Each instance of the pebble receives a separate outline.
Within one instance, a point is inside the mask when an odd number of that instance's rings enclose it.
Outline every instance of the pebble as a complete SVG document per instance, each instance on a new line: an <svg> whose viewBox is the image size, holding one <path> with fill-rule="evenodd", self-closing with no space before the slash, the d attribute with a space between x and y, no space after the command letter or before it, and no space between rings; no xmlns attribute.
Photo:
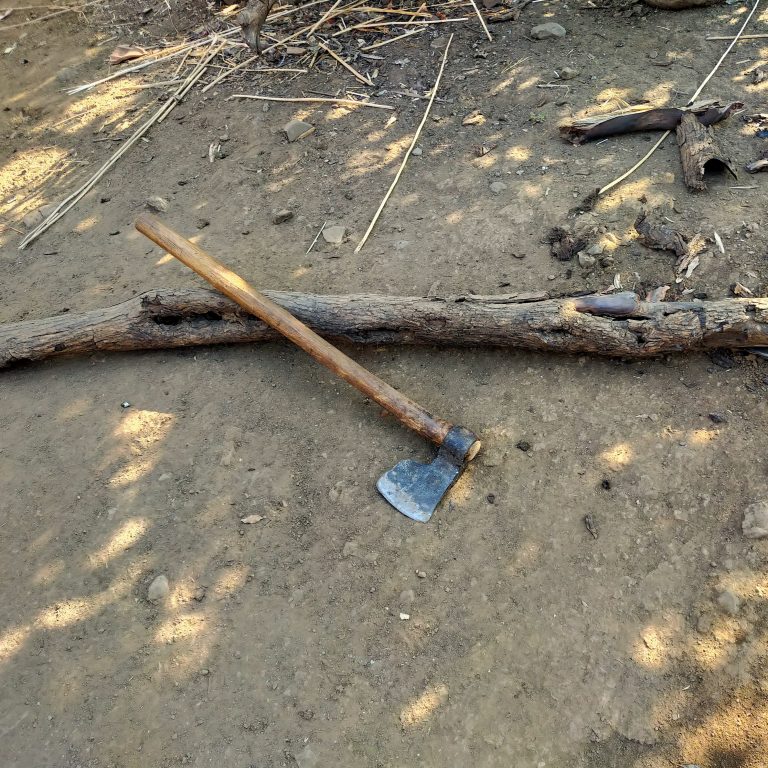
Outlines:
<svg viewBox="0 0 768 768"><path fill-rule="evenodd" d="M560 79L564 80L568 80L576 78L580 74L579 70L569 67L563 67L559 72Z"/></svg>
<svg viewBox="0 0 768 768"><path fill-rule="evenodd" d="M169 592L169 584L168 579L163 573L154 579L150 585L147 592L147 597L148 601L155 603L166 597Z"/></svg>
<svg viewBox="0 0 768 768"><path fill-rule="evenodd" d="M734 617L738 613L741 606L741 600L736 594L729 590L722 591L717 599L718 606L726 613Z"/></svg>
<svg viewBox="0 0 768 768"><path fill-rule="evenodd" d="M400 604L405 605L409 604L414 602L416 596L414 589L406 589L401 592L399 596L399 600Z"/></svg>
<svg viewBox="0 0 768 768"><path fill-rule="evenodd" d="M547 23L536 26L531 29L530 35L533 39L540 40L555 38L563 38L566 34L566 29L558 23L552 22L547 22Z"/></svg>
<svg viewBox="0 0 768 768"><path fill-rule="evenodd" d="M727 423L728 419L724 414L716 412L712 412L708 414L709 418L712 422L716 424L720 424Z"/></svg>
<svg viewBox="0 0 768 768"><path fill-rule="evenodd" d="M579 265L583 268L590 268L596 265L596 258L583 251L580 251L577 256Z"/></svg>
<svg viewBox="0 0 768 768"><path fill-rule="evenodd" d="M313 125L300 120L292 120L286 124L283 129L289 142L294 142L312 133L315 129Z"/></svg>
<svg viewBox="0 0 768 768"><path fill-rule="evenodd" d="M195 225L198 230L204 229L210 225L210 221L205 218L198 218Z"/></svg>
<svg viewBox="0 0 768 768"><path fill-rule="evenodd" d="M424 153L421 147L417 146L416 148L415 146L411 153L414 156L420 156Z"/></svg>
<svg viewBox="0 0 768 768"><path fill-rule="evenodd" d="M410 615L406 613L400 612L399 617L401 621L406 621L410 619Z"/></svg>
<svg viewBox="0 0 768 768"><path fill-rule="evenodd" d="M586 253L593 256L598 256L603 254L604 250L604 246L598 243L596 243L591 245L586 249Z"/></svg>
<svg viewBox="0 0 768 768"><path fill-rule="evenodd" d="M416 570L416 574L419 579L425 579L428 577L427 576L426 572L422 570L418 570L417 572Z"/></svg>
<svg viewBox="0 0 768 768"><path fill-rule="evenodd" d="M604 256L600 259L600 263L602 267L607 268L613 266L615 262L613 256L609 255Z"/></svg>
<svg viewBox="0 0 768 768"><path fill-rule="evenodd" d="M278 225L286 222L292 219L294 215L293 211L287 209L283 209L274 213L272 220L272 224Z"/></svg>
<svg viewBox="0 0 768 768"><path fill-rule="evenodd" d="M167 200L159 196L151 196L146 199L145 203L148 208L157 212L165 212L169 209L169 204Z"/></svg>
<svg viewBox="0 0 768 768"><path fill-rule="evenodd" d="M353 541L349 541L344 544L342 551L342 556L346 557L358 556L358 543Z"/></svg>
<svg viewBox="0 0 768 768"><path fill-rule="evenodd" d="M525 440L521 440L516 443L516 448L524 452L528 452L531 448L531 444Z"/></svg>
<svg viewBox="0 0 768 768"><path fill-rule="evenodd" d="M342 225L331 225L323 229L322 235L325 242L334 245L339 245L344 242L346 235L346 228Z"/></svg>
<svg viewBox="0 0 768 768"><path fill-rule="evenodd" d="M768 502L762 501L751 504L746 508L742 524L742 531L745 537L752 539L760 539L768 537Z"/></svg>
<svg viewBox="0 0 768 768"><path fill-rule="evenodd" d="M505 183L500 181L496 181L491 183L489 187L491 192L495 194L499 194L504 191L508 188Z"/></svg>

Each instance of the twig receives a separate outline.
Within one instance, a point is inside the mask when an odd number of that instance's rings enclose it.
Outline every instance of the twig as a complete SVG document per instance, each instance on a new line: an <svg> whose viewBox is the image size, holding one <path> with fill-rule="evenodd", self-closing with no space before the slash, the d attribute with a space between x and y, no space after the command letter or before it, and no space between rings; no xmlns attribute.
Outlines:
<svg viewBox="0 0 768 768"><path fill-rule="evenodd" d="M704 79L686 105L687 107L692 105L719 68L727 56L738 41L755 12L761 0L755 0L754 4L738 32L705 79ZM600 197L626 179L644 164L661 145L666 139L670 135L671 131L667 130L641 160L616 179L598 190L597 196Z"/></svg>
<svg viewBox="0 0 768 768"><path fill-rule="evenodd" d="M477 5L475 0L470 0L471 3L480 22L489 41L494 41L484 19Z"/></svg>
<svg viewBox="0 0 768 768"><path fill-rule="evenodd" d="M705 40L710 41L742 40L761 39L768 38L768 34L762 33L757 34L753 34L730 36L710 36L705 38Z"/></svg>
<svg viewBox="0 0 768 768"><path fill-rule="evenodd" d="M42 234L79 202L134 144L138 142L141 138L155 123L160 122L170 113L184 95L204 73L206 64L221 51L224 45L223 41L216 48L212 42L208 54L193 71L175 93L143 124L120 147L80 188L65 198L49 215L46 219L24 237L18 246L20 251L25 248Z"/></svg>
<svg viewBox="0 0 768 768"><path fill-rule="evenodd" d="M420 33L426 30L422 27L405 33L401 35L366 46L360 49L362 51L368 51L376 49L397 41Z"/></svg>
<svg viewBox="0 0 768 768"><path fill-rule="evenodd" d="M360 73L340 56L322 42L318 41L318 46L324 50L329 54L355 77L359 81L369 86L373 86L373 82L367 77Z"/></svg>
<svg viewBox="0 0 768 768"><path fill-rule="evenodd" d="M278 97L258 95L240 94L234 94L226 98L226 102L233 99L249 99L278 102L301 103L328 103L349 106L358 106L389 110L395 110L394 106L387 105L371 102L342 98L302 97Z"/></svg>
<svg viewBox="0 0 768 768"><path fill-rule="evenodd" d="M335 0L335 1L332 7L322 15L320 19L314 24L313 24L307 32L307 37L309 37L331 16L334 10L338 7L342 0Z"/></svg>
<svg viewBox="0 0 768 768"><path fill-rule="evenodd" d="M318 240L327 223L327 220L325 220L306 252L305 255L308 255L312 250L314 246Z"/></svg>
<svg viewBox="0 0 768 768"><path fill-rule="evenodd" d="M448 56L448 53L454 36L452 33L445 48L439 70L432 91L431 96L422 119L415 133L396 175L362 238L356 247L354 252L359 253L365 244L376 224L385 206L400 178L404 170L408 160L418 140L420 134L426 122L439 87Z"/></svg>

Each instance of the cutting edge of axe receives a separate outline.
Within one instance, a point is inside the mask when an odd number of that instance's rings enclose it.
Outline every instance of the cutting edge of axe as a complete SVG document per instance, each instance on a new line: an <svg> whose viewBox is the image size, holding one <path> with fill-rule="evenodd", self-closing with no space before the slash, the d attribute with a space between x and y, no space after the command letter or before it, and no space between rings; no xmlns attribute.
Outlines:
<svg viewBox="0 0 768 768"><path fill-rule="evenodd" d="M472 431L437 417L353 360L320 336L286 310L261 294L238 275L224 266L198 246L185 238L150 214L140 214L135 223L136 229L195 272L224 294L287 338L332 372L378 403L406 426L438 446L438 456L430 463L424 464L409 460L402 461L380 478L377 487L382 496L401 513L414 520L425 522L429 520L442 499L480 449L482 443Z"/></svg>

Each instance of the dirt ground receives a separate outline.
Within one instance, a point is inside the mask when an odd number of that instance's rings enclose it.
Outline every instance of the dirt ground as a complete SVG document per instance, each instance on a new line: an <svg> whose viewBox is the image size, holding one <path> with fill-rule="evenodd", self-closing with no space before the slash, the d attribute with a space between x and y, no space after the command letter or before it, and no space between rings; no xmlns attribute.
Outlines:
<svg viewBox="0 0 768 768"><path fill-rule="evenodd" d="M764 445L768 364L756 357L691 355L640 363L498 351L389 348L352 350L353 356L421 402L482 434L485 450L429 524L417 524L396 513L376 494L375 479L402 458L428 458L429 447L287 344L93 356L29 366L0 373L0 760L4 766L75 768L195 766L437 766L758 768L768 755L768 546L742 537L744 507L767 497ZM69 97L61 89L106 75L105 58L118 42L146 42L178 16L152 29L68 15L0 34L0 322L105 307L149 288L200 285L201 281L134 231L131 224L151 194L170 201L164 219L264 288L326 293L494 293L546 289L558 293L607 289L618 273L624 288L642 290L664 284L711 298L727 296L734 281L766 295L766 177L714 178L703 195L686 192L673 139L589 214L568 216L576 202L632 165L651 146L642 134L575 148L557 138L559 120L643 99L684 104L725 48L705 35L734 33L747 9L739 5L674 13L547 2L531 5L486 42L476 20L450 26L456 34L432 118L377 228L361 254L353 254L400 161L427 102L392 92L425 94L432 85L447 37L443 27L383 48L374 91L397 114L375 110L224 100L235 91L297 95L356 87L348 73L324 65L301 77L262 75L192 94L124 158L80 204L26 250L17 250L24 215L71 192L108 157L163 91L135 88L142 75ZM673 255L646 249L632 237L632 222L644 206L725 245L712 245L691 277L676 286ZM747 72L768 58L765 40L739 43L703 93L762 111L767 84L751 85ZM555 225L591 228L613 259L589 269L552 260L543 235ZM716 132L739 168L763 149L751 126L735 115ZM349 241L307 249L324 222L347 226ZM315 124L314 134L288 145L280 130L294 116ZM550 19L567 27L564 39L533 41L529 28ZM171 590L157 605L147 601L148 585L164 573ZM273 212L294 210L294 220L274 226ZM565 84L554 73L567 65L580 73ZM485 116L483 125L461 125L474 109ZM749 32L763 31L768 12L757 13ZM211 142L221 142L225 156L208 162ZM599 530L594 539L583 525L588 512ZM265 516L254 526L239 521L251 513Z"/></svg>

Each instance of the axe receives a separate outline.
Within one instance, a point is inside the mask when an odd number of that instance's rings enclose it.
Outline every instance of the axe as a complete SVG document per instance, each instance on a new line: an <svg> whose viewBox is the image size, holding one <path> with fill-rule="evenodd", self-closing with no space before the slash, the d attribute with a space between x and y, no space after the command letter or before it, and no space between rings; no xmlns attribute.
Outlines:
<svg viewBox="0 0 768 768"><path fill-rule="evenodd" d="M438 446L437 457L430 463L424 464L410 460L401 461L378 480L377 487L384 498L401 513L416 521L427 522L445 495L480 449L481 444L477 436L466 428L454 425L434 415L364 368L321 337L283 308L258 292L239 276L222 265L196 245L174 231L153 216L142 213L135 222L136 229L194 271L224 294L294 343L331 371L385 408L406 426Z"/></svg>

